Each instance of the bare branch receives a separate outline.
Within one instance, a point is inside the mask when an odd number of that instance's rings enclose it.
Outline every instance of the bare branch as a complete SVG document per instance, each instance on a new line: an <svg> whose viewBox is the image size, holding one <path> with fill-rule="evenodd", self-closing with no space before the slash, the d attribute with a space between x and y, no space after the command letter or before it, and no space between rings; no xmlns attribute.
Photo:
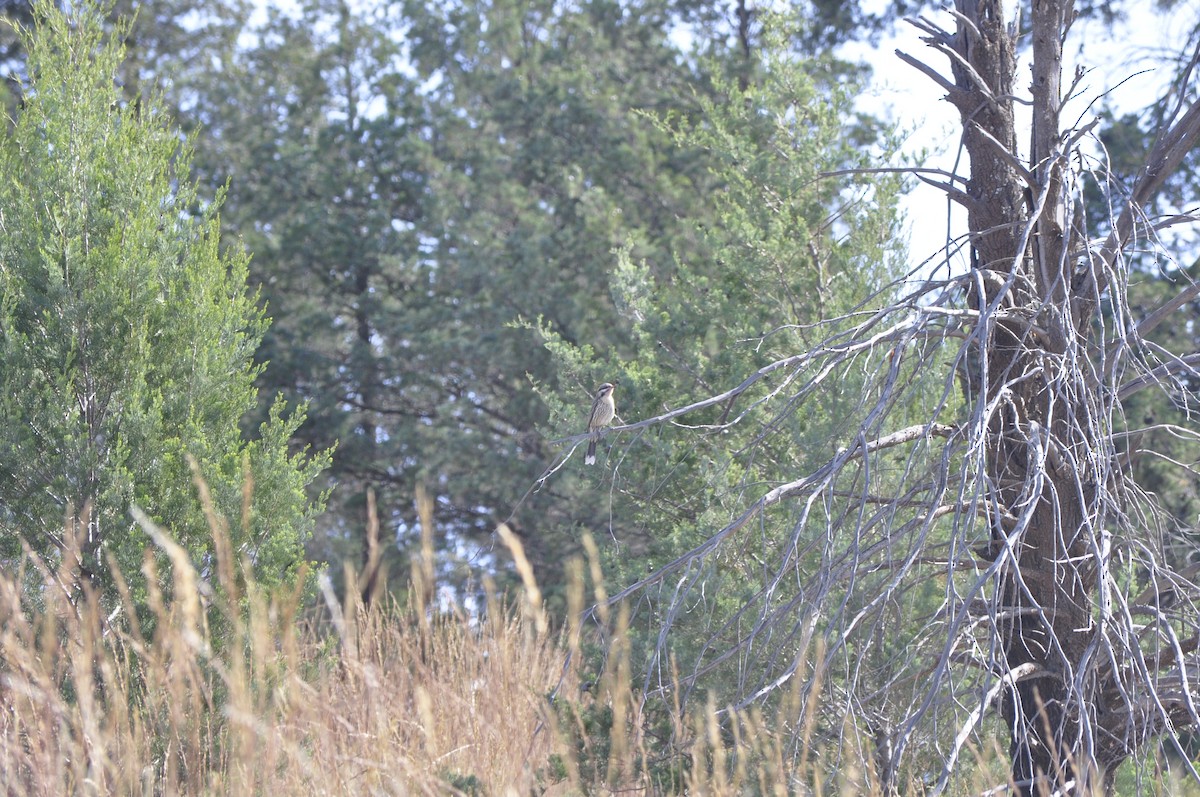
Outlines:
<svg viewBox="0 0 1200 797"><path fill-rule="evenodd" d="M920 60L898 49L894 51L897 57L920 71L932 80L946 91L948 96L957 94L959 90L953 83L944 77L934 69Z"/></svg>
<svg viewBox="0 0 1200 797"><path fill-rule="evenodd" d="M737 518L701 544L659 568L656 572L610 597L605 605L612 606L653 584L660 582L668 575L713 550L723 541L740 530L766 509L785 499L802 493L825 480L847 461L912 441L934 437L950 438L958 431L954 426L934 423L915 425L855 447L841 449L821 467L808 476L774 488L755 502Z"/></svg>
<svg viewBox="0 0 1200 797"><path fill-rule="evenodd" d="M1200 352L1181 357L1158 366L1148 373L1120 386L1116 393L1118 400L1124 401L1139 391L1151 385L1157 384L1169 376L1182 373L1196 373L1200 365Z"/></svg>
<svg viewBox="0 0 1200 797"><path fill-rule="evenodd" d="M911 174L915 176L926 175L935 175L944 177L949 181L966 183L966 179L961 176L942 169L919 167L875 167L873 168L852 168L821 172L820 177L827 178L875 174Z"/></svg>
<svg viewBox="0 0 1200 797"><path fill-rule="evenodd" d="M1146 337L1165 320L1171 314L1200 295L1200 283L1192 283L1181 291L1177 296L1160 307L1140 322L1137 328L1137 337Z"/></svg>
<svg viewBox="0 0 1200 797"><path fill-rule="evenodd" d="M1109 234L1099 249L1099 256L1107 266L1112 267L1128 243L1143 210L1165 182L1178 168L1200 138L1200 101L1192 104L1178 121L1169 129L1161 133L1136 181L1128 204L1121 213Z"/></svg>
<svg viewBox="0 0 1200 797"><path fill-rule="evenodd" d="M954 771L954 767L962 748L978 726L986 712L994 705L1001 692L1029 679L1047 676L1047 672L1034 663L1026 662L1007 672L991 686L963 724L955 738L954 743L944 762L943 772L932 794L937 795L944 792Z"/></svg>

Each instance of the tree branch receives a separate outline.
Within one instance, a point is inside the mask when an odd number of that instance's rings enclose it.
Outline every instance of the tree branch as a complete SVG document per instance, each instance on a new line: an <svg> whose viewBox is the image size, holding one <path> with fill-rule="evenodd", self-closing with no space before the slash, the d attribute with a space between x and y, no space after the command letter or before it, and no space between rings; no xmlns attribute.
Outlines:
<svg viewBox="0 0 1200 797"><path fill-rule="evenodd" d="M1185 157L1200 138L1200 100L1193 103L1179 120L1168 130L1160 135L1138 178L1128 203L1102 245L1099 254L1104 264L1111 268L1129 240L1135 228L1137 219L1143 215L1145 206L1180 165ZM1098 286L1101 293L1106 287L1106 282L1100 281Z"/></svg>
<svg viewBox="0 0 1200 797"><path fill-rule="evenodd" d="M1137 392L1152 384L1156 384L1164 378L1171 375L1196 370L1200 365L1200 353L1193 353L1163 364L1155 368L1148 373L1122 385L1117 392L1117 400L1124 401Z"/></svg>
<svg viewBox="0 0 1200 797"><path fill-rule="evenodd" d="M988 710L1005 688L1013 688L1016 684L1033 678L1046 676L1048 672L1034 663L1026 661L1006 673L992 685L978 705L972 710L967 720L959 730L951 750L947 756L943 766L943 772L933 791L934 796L943 793L953 773L954 767L961 750Z"/></svg>
<svg viewBox="0 0 1200 797"><path fill-rule="evenodd" d="M738 531L766 509L825 480L851 460L908 442L929 437L950 438L958 432L958 427L945 424L933 423L915 425L851 448L842 448L829 460L810 475L775 488L756 501L737 518L702 543L661 567L651 575L627 587L604 602L603 606L612 606L650 585L660 582L669 574L710 552L725 539ZM584 616L590 616L598 606L593 606Z"/></svg>

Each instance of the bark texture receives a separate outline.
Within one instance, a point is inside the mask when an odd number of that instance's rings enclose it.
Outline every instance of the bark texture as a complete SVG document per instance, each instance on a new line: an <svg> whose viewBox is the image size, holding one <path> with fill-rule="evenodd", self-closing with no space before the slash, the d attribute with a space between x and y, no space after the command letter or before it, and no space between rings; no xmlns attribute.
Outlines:
<svg viewBox="0 0 1200 797"><path fill-rule="evenodd" d="M1015 36L999 0L957 3L957 30L940 42L950 55L954 82L947 97L960 112L972 171L966 192L975 280L969 303L980 317L983 370L978 398L988 406L986 438L986 490L996 518L990 550L1001 576L997 617L1008 686L1000 697L1002 713L1011 733L1012 779L1022 794L1104 794L1111 771L1162 721L1138 723L1127 709L1109 711L1124 691L1105 636L1105 619L1113 609L1107 591L1098 589L1110 549L1107 526L1123 510L1110 465L1116 456L1107 422L1114 408L1102 387L1091 328L1110 264L1091 250L1079 227L1078 187L1069 179L1069 159L1077 131L1061 129L1063 43L1075 11L1066 0L1034 0L1030 22L1032 125L1027 153L1021 158L1014 122Z"/></svg>

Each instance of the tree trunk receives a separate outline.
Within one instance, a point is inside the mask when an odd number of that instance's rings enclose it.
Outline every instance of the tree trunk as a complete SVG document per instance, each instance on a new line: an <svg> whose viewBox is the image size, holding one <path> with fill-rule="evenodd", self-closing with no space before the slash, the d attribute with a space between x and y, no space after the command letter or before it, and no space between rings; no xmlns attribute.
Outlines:
<svg viewBox="0 0 1200 797"><path fill-rule="evenodd" d="M1096 423L1096 390L1085 381L1086 336L1095 302L1072 303L1072 268L1067 248L1072 232L1061 221L1072 217L1071 199L1062 181L1064 158L1059 129L1061 43L1072 12L1070 1L1033 3L1033 125L1028 169L1020 164L1014 120L1015 41L998 0L957 3L960 16L952 45L963 61L953 61L954 87L947 97L961 112L972 173L966 190L976 287L970 302L981 318L986 379L980 397L989 407L986 466L991 501L1005 520L993 526L993 554L1004 559L999 611L1006 672L1029 672L1002 695L1002 714L1011 732L1012 778L1020 793L1102 794L1108 762L1101 761L1080 713L1095 705L1097 683L1086 676L1086 657L1097 630L1092 611L1097 569L1095 542L1104 525L1091 463L1112 454Z"/></svg>

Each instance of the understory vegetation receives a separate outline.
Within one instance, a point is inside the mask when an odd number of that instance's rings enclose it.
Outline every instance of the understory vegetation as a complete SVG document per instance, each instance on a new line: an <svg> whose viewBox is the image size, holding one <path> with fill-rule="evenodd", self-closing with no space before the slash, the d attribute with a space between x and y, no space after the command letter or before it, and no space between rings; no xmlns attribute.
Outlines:
<svg viewBox="0 0 1200 797"><path fill-rule="evenodd" d="M60 560L48 561L28 551L15 572L0 574L0 658L6 671L0 685L0 778L8 794L449 794L482 795L669 794L884 795L872 761L861 758L858 744L840 746L819 740L814 723L841 723L847 739L864 735L852 712L794 728L804 691L794 688L771 710L732 711L709 699L668 713L650 711L631 675L626 607L615 610L606 666L590 671L585 651L597 638L580 625L549 628L533 581L509 596L485 590L490 600L476 611L423 605L437 590L418 566L403 599L362 603L356 590L340 598L323 580L316 603L302 590L257 585L248 563L231 556L228 526L212 513L216 557L209 577L199 572L167 532L141 519L156 548L145 555L145 576L164 576L170 593L151 591L149 618L142 624L127 596L115 611L104 611L95 591L78 580L79 522L63 528L69 546ZM1006 761L999 742L973 749L955 793L1003 793ZM1152 782L1128 767L1119 793L1198 794L1177 766L1161 766ZM569 562L573 608L606 595L595 560ZM518 540L507 537L514 559L528 568ZM927 785L914 778L904 793L923 794Z"/></svg>
<svg viewBox="0 0 1200 797"><path fill-rule="evenodd" d="M0 575L0 654L6 672L0 686L0 779L10 794L433 794L758 793L789 794L808 783L813 794L878 794L868 762L842 759L837 775L826 775L844 751L812 749L795 761L774 726L799 713L783 705L775 717L756 712L722 714L712 702L680 711L663 725L646 718L619 635L629 614L622 611L606 668L589 676L581 652L587 636L578 625L552 630L527 589L506 597L494 594L474 613L454 607L428 612L420 596L436 594L416 570L405 602L384 599L365 607L354 590L341 600L324 581L317 606L300 590L262 587L245 561L232 557L227 526L212 515L216 557L208 580L165 531L142 519L166 565L148 551L143 570L153 583L171 583L170 593L151 590L149 618L142 623L126 592L116 611L105 611L95 590L79 581L79 522L63 529L69 548L54 562L27 551L15 572ZM575 609L585 600L584 567L579 560L570 564ZM517 560L525 561L518 542L510 537Z"/></svg>

